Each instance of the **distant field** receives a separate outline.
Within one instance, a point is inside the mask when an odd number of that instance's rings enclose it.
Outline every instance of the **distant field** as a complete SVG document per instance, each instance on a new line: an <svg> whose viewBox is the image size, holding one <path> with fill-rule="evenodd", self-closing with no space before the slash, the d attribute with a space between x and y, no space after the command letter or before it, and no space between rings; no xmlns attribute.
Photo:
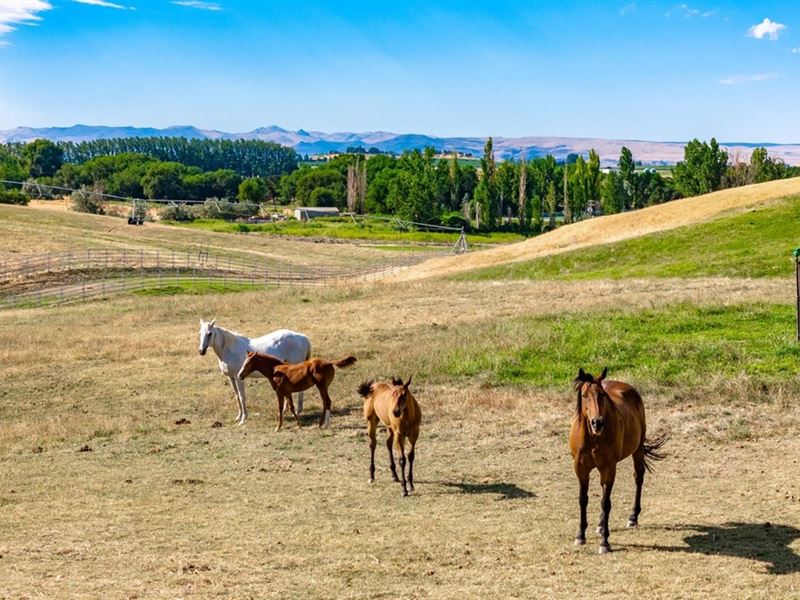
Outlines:
<svg viewBox="0 0 800 600"><path fill-rule="evenodd" d="M800 244L800 231L791 224L800 223L800 196L795 196L770 206L750 210L741 214L625 241L543 257L532 261L508 263L463 274L457 277L474 280L529 279L614 279L652 277L688 277L711 276L744 277L787 277L793 274L792 250Z"/></svg>
<svg viewBox="0 0 800 600"><path fill-rule="evenodd" d="M246 232L283 235L304 238L328 238L346 240L363 240L386 241L409 243L426 243L455 244L461 234L454 232L441 232L417 230L401 231L394 229L389 222L367 220L357 223L345 218L317 218L305 223L292 219L280 222L257 224L234 223L217 219L199 219L189 223L171 223L183 227L200 229L218 232L239 233ZM503 244L522 240L526 237L516 233L492 232L489 233L468 234L467 238L470 243L479 244Z"/></svg>

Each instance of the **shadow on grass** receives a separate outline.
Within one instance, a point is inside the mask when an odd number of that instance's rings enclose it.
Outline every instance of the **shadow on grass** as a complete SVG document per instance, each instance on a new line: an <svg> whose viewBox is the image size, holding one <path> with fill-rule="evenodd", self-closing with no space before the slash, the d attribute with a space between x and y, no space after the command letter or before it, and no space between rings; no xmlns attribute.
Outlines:
<svg viewBox="0 0 800 600"><path fill-rule="evenodd" d="M456 488L463 493L470 494L496 494L500 495L499 500L530 498L537 497L534 493L521 488L514 484L501 482L495 483L488 483L444 482L441 484L450 488Z"/></svg>
<svg viewBox="0 0 800 600"><path fill-rule="evenodd" d="M769 574L782 575L800 572L800 557L788 546L800 537L800 529L792 526L766 523L751 523L733 522L716 526L698 525L684 525L668 529L695 532L683 538L687 546L639 546L661 551L693 553L709 555L729 556L759 561L765 564Z"/></svg>

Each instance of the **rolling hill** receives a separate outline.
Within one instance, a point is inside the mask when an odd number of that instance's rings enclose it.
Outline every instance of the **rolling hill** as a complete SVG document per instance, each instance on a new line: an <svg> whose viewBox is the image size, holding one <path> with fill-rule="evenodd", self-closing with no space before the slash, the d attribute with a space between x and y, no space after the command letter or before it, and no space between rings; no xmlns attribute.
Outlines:
<svg viewBox="0 0 800 600"><path fill-rule="evenodd" d="M405 281L454 275L489 279L523 278L533 276L537 268L532 265L534 261L571 252L571 263L573 269L585 274L592 270L582 270L579 265L582 261L596 265L592 258L596 252L603 252L613 260L613 251L605 246L709 222L725 217L733 217L753 208L775 207L778 213L776 221L770 220L766 225L775 225L780 233L773 235L787 245L787 256L793 245L788 223L796 202L781 212L779 205L782 198L800 195L800 177L724 190L701 196L679 200L633 212L604 216L575 223L522 242L458 256L451 256L428 261L395 276ZM725 244L725 237L736 231L741 231L738 245L744 248L749 245L756 247L746 258L752 258L758 246L757 240L749 239L747 230L734 229L742 223L730 222L730 233L724 227L717 227L714 232L721 244ZM709 230L700 230L688 243L695 263L701 263L707 258L704 254ZM639 256L632 276L642 273L649 263ZM735 249L727 248L722 254L729 263ZM548 268L547 272L552 276L558 276L559 269ZM603 271L606 276L614 276L610 271ZM649 252L655 252L657 248L651 247Z"/></svg>

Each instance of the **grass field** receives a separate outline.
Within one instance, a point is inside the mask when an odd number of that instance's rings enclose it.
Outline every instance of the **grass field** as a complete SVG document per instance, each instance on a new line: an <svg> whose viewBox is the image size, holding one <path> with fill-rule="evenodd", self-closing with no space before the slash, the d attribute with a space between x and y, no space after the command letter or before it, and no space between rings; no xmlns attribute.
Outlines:
<svg viewBox="0 0 800 600"><path fill-rule="evenodd" d="M548 279L618 279L636 277L696 277L700 276L763 277L787 276L793 269L792 251L800 242L796 229L786 225L800 221L800 197L795 196L759 209L751 209L744 213L656 234L596 247L590 251L576 250L529 261L504 264L467 273L461 276L467 279L500 279L513 278Z"/></svg>
<svg viewBox="0 0 800 600"><path fill-rule="evenodd" d="M237 233L245 232L292 236L302 238L327 238L344 240L389 241L408 243L432 243L453 245L461 235L457 232L443 232L416 230L403 231L394 229L388 221L366 220L356 223L344 216L334 218L317 218L305 223L292 219L280 222L257 224L234 223L219 219L200 219L190 222L174 224L179 226L218 232ZM501 244L523 240L524 236L516 233L506 232L470 233L467 238L470 244Z"/></svg>
<svg viewBox="0 0 800 600"><path fill-rule="evenodd" d="M595 278L428 279L358 286L271 289L224 294L212 290L176 290L70 306L0 311L0 598L571 598L588 596L666 598L800 598L800 412L800 352L793 338L793 281L784 277L750 277L743 273L689 277L685 271L678 277ZM611 375L636 383L646 401L649 433L671 432L667 458L646 478L639 529L623 528L634 495L630 462L621 463L613 496L610 555L598 556L595 538L579 549L571 544L578 525L577 487L566 442L575 399L568 383L580 366L596 373L607 364ZM244 427L234 426L235 401L212 356L198 356L197 319L215 317L220 325L254 335L285 326L308 333L317 355L334 359L352 353L360 362L338 373L331 389L335 409L330 430L316 429L321 402L309 393L301 431L290 424L275 434L276 401L264 381L248 382L250 418ZM405 500L389 478L385 447L378 443L376 484L368 485L369 450L356 386L366 378L414 374L413 389L424 414L415 467L417 493ZM590 500L590 526L598 515L599 485L594 474ZM102 228L83 228L86 243L107 242ZM242 236L214 234L236 246ZM699 253L704 236L689 238ZM0 236L0 252L11 245Z"/></svg>

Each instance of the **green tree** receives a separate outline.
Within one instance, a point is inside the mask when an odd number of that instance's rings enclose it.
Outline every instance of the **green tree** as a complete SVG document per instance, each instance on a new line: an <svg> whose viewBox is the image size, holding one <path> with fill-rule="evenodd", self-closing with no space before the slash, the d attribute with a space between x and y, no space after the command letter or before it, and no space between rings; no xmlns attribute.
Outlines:
<svg viewBox="0 0 800 600"><path fill-rule="evenodd" d="M720 148L715 138L711 138L710 144L694 139L687 144L684 149L684 160L678 163L673 172L673 179L677 190L684 196L693 196L707 193L721 189L722 181L727 169L728 161L728 156L726 151Z"/></svg>
<svg viewBox="0 0 800 600"><path fill-rule="evenodd" d="M622 186L622 177L613 171L608 173L603 177L600 189L600 201L604 214L612 214L622 212L625 208L625 193Z"/></svg>
<svg viewBox="0 0 800 600"><path fill-rule="evenodd" d="M238 187L238 192L237 196L240 201L256 204L263 202L267 193L267 185L265 179L258 177L246 178L242 180Z"/></svg>
<svg viewBox="0 0 800 600"><path fill-rule="evenodd" d="M64 160L64 153L62 149L51 141L43 139L38 139L27 144L23 151L23 156L26 162L30 176L35 178L42 177L52 177L62 167Z"/></svg>
<svg viewBox="0 0 800 600"><path fill-rule="evenodd" d="M551 230L555 229L556 225L556 219L557 199L555 182L551 181L548 186L547 195L545 201L548 212L548 228Z"/></svg>
<svg viewBox="0 0 800 600"><path fill-rule="evenodd" d="M186 167L180 163L170 162L157 162L149 165L142 179L142 185L144 193L148 198L155 199L182 199L184 195L183 178Z"/></svg>
<svg viewBox="0 0 800 600"><path fill-rule="evenodd" d="M497 220L499 213L499 196L496 183L496 165L493 152L493 141L492 137L488 137L484 147L484 152L481 162L481 167L482 173L481 180L475 192L476 200L481 203L482 219L484 226L490 229L496 226Z"/></svg>
<svg viewBox="0 0 800 600"><path fill-rule="evenodd" d="M635 174L635 162L631 150L623 145L618 162L618 167L620 179L620 188L623 192L624 196L624 207L633 209L636 203L635 194L635 184L634 180Z"/></svg>

